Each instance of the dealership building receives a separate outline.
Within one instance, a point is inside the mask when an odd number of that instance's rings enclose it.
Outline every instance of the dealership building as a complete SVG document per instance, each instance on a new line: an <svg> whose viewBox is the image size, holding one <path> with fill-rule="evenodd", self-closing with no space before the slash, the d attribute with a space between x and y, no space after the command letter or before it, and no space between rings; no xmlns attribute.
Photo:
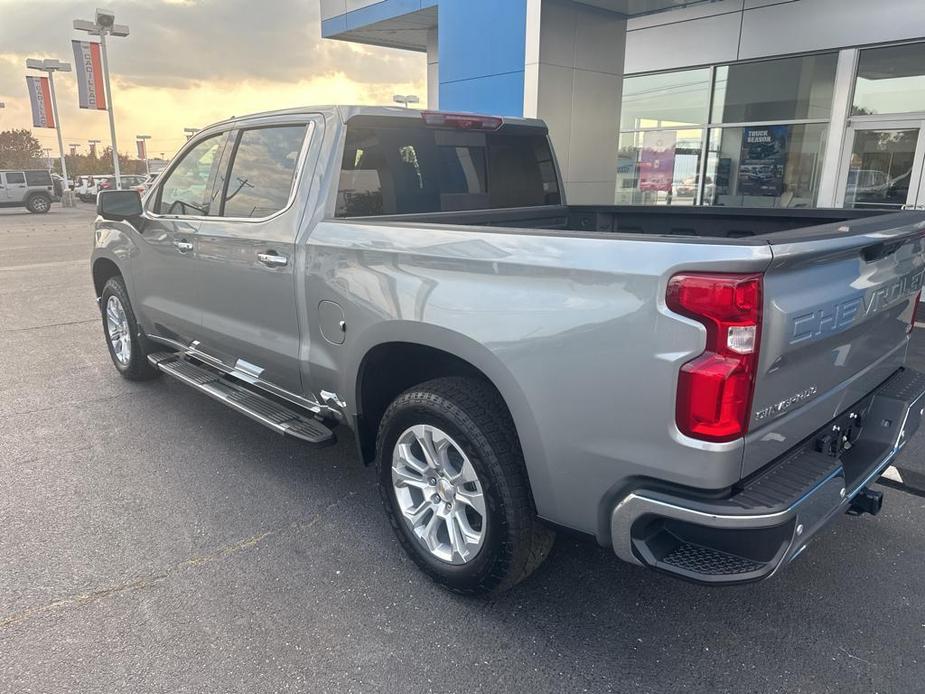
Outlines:
<svg viewBox="0 0 925 694"><path fill-rule="evenodd" d="M321 0L323 37L416 51L426 55L428 108L542 118L548 124L570 202L771 207L925 207L925 0L412 0Z"/></svg>

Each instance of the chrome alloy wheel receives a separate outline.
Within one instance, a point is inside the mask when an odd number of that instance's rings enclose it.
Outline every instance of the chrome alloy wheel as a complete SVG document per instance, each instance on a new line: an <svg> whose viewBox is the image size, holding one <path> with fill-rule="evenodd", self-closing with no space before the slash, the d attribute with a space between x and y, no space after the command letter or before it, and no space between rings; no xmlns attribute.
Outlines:
<svg viewBox="0 0 925 694"><path fill-rule="evenodd" d="M392 480L394 493L404 520L422 547L438 560L457 565L464 564L475 558L484 543L487 517L482 487L474 468L460 446L446 433L431 425L416 425L403 432L396 442L392 456Z"/></svg>
<svg viewBox="0 0 925 694"><path fill-rule="evenodd" d="M106 306L106 321L107 333L116 359L122 366L127 366L131 358L131 340L129 324L123 305L117 296L109 296Z"/></svg>

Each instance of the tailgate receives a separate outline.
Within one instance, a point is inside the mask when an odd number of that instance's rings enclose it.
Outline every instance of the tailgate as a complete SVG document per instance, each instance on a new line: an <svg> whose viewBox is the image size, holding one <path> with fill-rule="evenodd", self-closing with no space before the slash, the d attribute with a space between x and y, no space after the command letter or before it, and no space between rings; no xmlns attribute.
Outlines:
<svg viewBox="0 0 925 694"><path fill-rule="evenodd" d="M743 475L748 475L799 443L877 387L904 363L915 302L925 276L925 214L906 212L788 232L768 238L774 258L766 273L760 361L745 452Z"/></svg>

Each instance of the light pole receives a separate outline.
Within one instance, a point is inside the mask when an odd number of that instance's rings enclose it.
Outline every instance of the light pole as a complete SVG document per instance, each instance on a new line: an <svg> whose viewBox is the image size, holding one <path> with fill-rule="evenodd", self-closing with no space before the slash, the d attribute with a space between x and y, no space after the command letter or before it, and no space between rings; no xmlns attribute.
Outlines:
<svg viewBox="0 0 925 694"><path fill-rule="evenodd" d="M93 157L94 159L97 158L97 145L101 144L101 140L92 139L94 140L88 140L89 151L89 155Z"/></svg>
<svg viewBox="0 0 925 694"><path fill-rule="evenodd" d="M109 10L96 9L95 21L83 20L73 20L73 29L100 36L100 46L105 90L107 102L111 135L112 154L114 173L116 181L116 189L121 189L121 177L115 127L114 115L106 43L106 36L125 37L129 36L129 26L115 24L115 14Z"/></svg>
<svg viewBox="0 0 925 694"><path fill-rule="evenodd" d="M197 128L191 128L187 127L189 128L184 128L184 132L186 136L186 140L188 141L200 130Z"/></svg>
<svg viewBox="0 0 925 694"><path fill-rule="evenodd" d="M393 101L399 104L403 104L405 108L409 108L409 104L416 104L420 102L419 96L413 95L403 95L397 94L393 96Z"/></svg>
<svg viewBox="0 0 925 694"><path fill-rule="evenodd" d="M148 162L148 156L147 143L146 141L151 139L151 135L136 135L136 141L139 146L138 147L139 153L143 154L144 161L146 170L146 174L150 174Z"/></svg>
<svg viewBox="0 0 925 694"><path fill-rule="evenodd" d="M74 207L75 203L73 194L70 189L65 156L61 125L58 114L54 80L54 72L71 72L71 65L54 59L29 59L25 62L27 68L47 73L48 78L52 109L59 149L62 176L64 181L62 191L62 207Z"/></svg>

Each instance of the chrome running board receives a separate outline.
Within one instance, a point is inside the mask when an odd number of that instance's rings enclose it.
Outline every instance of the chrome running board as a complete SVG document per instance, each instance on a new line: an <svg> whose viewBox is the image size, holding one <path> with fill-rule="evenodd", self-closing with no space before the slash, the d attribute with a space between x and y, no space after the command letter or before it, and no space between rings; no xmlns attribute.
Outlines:
<svg viewBox="0 0 925 694"><path fill-rule="evenodd" d="M160 352L148 356L148 361L159 370L277 432L300 440L315 447L331 446L337 441L334 432L307 412L300 412L296 408L261 395L218 372L203 365L196 364L177 352Z"/></svg>

